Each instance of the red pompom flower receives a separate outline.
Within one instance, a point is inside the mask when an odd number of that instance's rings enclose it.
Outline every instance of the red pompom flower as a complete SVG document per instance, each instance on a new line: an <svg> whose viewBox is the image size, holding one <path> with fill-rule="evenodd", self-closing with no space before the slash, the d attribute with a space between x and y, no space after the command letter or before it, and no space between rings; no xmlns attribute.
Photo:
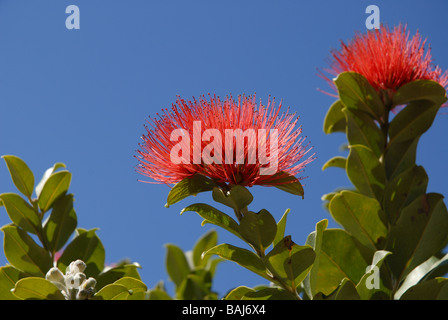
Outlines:
<svg viewBox="0 0 448 320"><path fill-rule="evenodd" d="M382 27L377 30L370 31L365 34L356 34L354 38L346 44L341 41L341 49L331 51L332 59L330 62L330 69L325 70L335 76L346 71L356 72L362 75L368 80L371 85L379 91L384 90L388 91L392 93L405 84L417 80L432 80L437 82L444 88L448 88L448 72L443 73L440 67L434 65L429 48L425 51L426 40L423 40L418 32L410 39L405 27L400 25L391 31L386 27ZM334 86L333 82L321 72L321 76Z"/></svg>
<svg viewBox="0 0 448 320"><path fill-rule="evenodd" d="M237 101L228 96L223 102L216 96L207 99L203 96L190 102L179 98L170 110L166 109L155 119L150 118L145 126L146 134L142 135L142 142L136 156L139 162L136 171L152 179L157 183L173 184L199 173L212 179L217 183L247 186L260 185L273 185L286 182L281 175L296 175L302 172L307 164L314 160L314 155L309 156L305 161L300 160L312 149L303 144L306 137L301 137L302 128L297 126L298 117L294 114L280 113L281 104L276 109L274 101L268 101L267 106L255 103L255 96L240 96Z"/></svg>

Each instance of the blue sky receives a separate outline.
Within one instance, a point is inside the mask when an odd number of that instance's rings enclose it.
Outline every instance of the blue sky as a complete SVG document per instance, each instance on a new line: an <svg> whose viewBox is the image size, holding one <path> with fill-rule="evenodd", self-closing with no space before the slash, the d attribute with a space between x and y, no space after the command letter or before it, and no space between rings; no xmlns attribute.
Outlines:
<svg viewBox="0 0 448 320"><path fill-rule="evenodd" d="M146 118L171 105L179 95L187 99L209 93L221 96L257 93L257 98L266 101L269 94L299 114L303 132L314 148L318 158L305 170L305 199L298 198L274 188L255 187L251 189L255 199L251 207L254 212L266 208L279 220L286 208L291 209L286 231L301 245L319 220L330 218L330 227L336 227L322 205L321 196L340 186L350 186L343 170L332 168L322 172L321 167L330 158L338 154L345 137L339 134L325 135L322 130L323 119L334 98L322 94L317 88L328 90L328 85L316 75L316 68L324 68L330 48L339 48L339 40L349 40L356 31L365 31L366 7L371 4L379 5L381 22L392 26L405 22L412 34L417 30L431 43L433 58L445 71L448 67L448 46L445 21L448 5L447 1L274 1L130 1L0 0L0 154L14 154L26 160L38 180L45 170L56 162L64 162L73 175L70 192L74 193L79 228L99 228L98 234L106 249L106 259L109 264L125 258L140 262L143 281L151 288L160 280L168 280L164 265L165 243L175 243L187 251L211 226L201 227L201 218L193 213L178 215L181 209L194 201L212 203L210 193L189 199L167 208L163 207L170 187L138 182L141 177L133 170L137 162L134 157ZM428 190L448 195L447 172L445 164L448 148L444 138L448 136L448 113L438 116L432 128L421 139L417 162L425 167L430 179ZM222 295L238 285L252 286L266 282L232 262L225 262L218 267L213 289ZM80 8L80 30L67 30L65 8L73 3ZM0 165L0 193L15 191L3 161ZM244 246L236 237L218 229L219 241ZM6 212L0 209L0 225L8 223ZM0 266L7 262L0 253Z"/></svg>

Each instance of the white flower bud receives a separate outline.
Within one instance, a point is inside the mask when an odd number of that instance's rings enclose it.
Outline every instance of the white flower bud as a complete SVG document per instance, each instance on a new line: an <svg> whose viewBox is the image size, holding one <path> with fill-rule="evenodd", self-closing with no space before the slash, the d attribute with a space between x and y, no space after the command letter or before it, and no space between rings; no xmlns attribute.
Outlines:
<svg viewBox="0 0 448 320"><path fill-rule="evenodd" d="M46 280L53 282L60 283L64 284L65 282L63 273L58 269L59 268L54 267L47 272L46 277L45 275Z"/></svg>
<svg viewBox="0 0 448 320"><path fill-rule="evenodd" d="M78 259L78 260L71 262L69 266L68 266L66 270L66 274L75 274L81 272L82 272L86 269L86 265L83 261Z"/></svg>
<svg viewBox="0 0 448 320"><path fill-rule="evenodd" d="M93 278L91 277L89 278L85 281L83 283L81 287L84 290L92 288L93 289L96 285L96 280Z"/></svg>

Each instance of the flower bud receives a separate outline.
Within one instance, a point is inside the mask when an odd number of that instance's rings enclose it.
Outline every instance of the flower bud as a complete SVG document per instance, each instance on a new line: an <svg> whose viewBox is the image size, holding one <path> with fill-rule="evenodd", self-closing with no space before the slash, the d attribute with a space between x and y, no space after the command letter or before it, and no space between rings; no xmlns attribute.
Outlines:
<svg viewBox="0 0 448 320"><path fill-rule="evenodd" d="M78 259L78 260L71 262L69 266L68 266L66 270L66 274L75 274L81 272L82 272L86 269L86 265L83 261Z"/></svg>
<svg viewBox="0 0 448 320"><path fill-rule="evenodd" d="M46 280L53 282L62 283L62 284L65 283L64 275L63 274L58 268L54 267L47 272L47 273L45 277Z"/></svg>

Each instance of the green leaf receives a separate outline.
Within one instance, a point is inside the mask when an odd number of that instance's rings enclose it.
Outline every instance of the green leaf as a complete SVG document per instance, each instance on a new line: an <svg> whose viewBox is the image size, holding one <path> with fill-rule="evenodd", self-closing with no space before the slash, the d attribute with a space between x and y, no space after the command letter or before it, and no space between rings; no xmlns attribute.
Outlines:
<svg viewBox="0 0 448 320"><path fill-rule="evenodd" d="M376 198L381 201L385 185L386 178L384 168L370 148L360 145L354 145L350 147L350 152L347 161L347 174L350 180L359 191L365 195Z"/></svg>
<svg viewBox="0 0 448 320"><path fill-rule="evenodd" d="M194 196L201 192L211 191L215 187L217 186L214 181L200 174L196 174L191 177L186 178L176 184L171 190L168 195L167 202L165 206L168 208L169 206L174 204L189 196Z"/></svg>
<svg viewBox="0 0 448 320"><path fill-rule="evenodd" d="M251 288L244 286L240 286L230 291L224 298L224 300L242 300L246 293L247 294L249 292L255 292L255 290Z"/></svg>
<svg viewBox="0 0 448 320"><path fill-rule="evenodd" d="M193 263L196 268L203 268L207 264L208 260L207 258L202 258L202 254L209 249L217 245L217 241L218 235L216 231L212 230L211 230L200 238L196 243L193 248L193 252L192 256L193 260Z"/></svg>
<svg viewBox="0 0 448 320"><path fill-rule="evenodd" d="M173 244L167 244L166 247L167 251L166 256L166 269L170 278L176 286L179 286L191 271L191 270L186 257L183 251L177 246Z"/></svg>
<svg viewBox="0 0 448 320"><path fill-rule="evenodd" d="M441 106L430 101L420 100L418 101L412 101L394 117L390 123L389 132L390 139L389 144L411 140L420 136L430 128Z"/></svg>
<svg viewBox="0 0 448 320"><path fill-rule="evenodd" d="M55 202L51 213L44 225L43 232L47 241L48 248L53 254L61 249L75 230L77 225L77 217L73 205L73 195L69 194L58 198Z"/></svg>
<svg viewBox="0 0 448 320"><path fill-rule="evenodd" d="M398 280L402 280L413 269L441 250L447 243L448 239L446 231L448 228L448 214L447 209L443 201L443 196L435 193L429 193L419 197L402 210L401 214L395 225L390 232L389 248L387 249L393 253L388 261L391 268Z"/></svg>
<svg viewBox="0 0 448 320"><path fill-rule="evenodd" d="M193 211L199 214L204 220L203 224L206 223L211 223L223 228L228 231L232 233L242 239L243 239L239 233L239 227L237 222L232 218L226 214L211 206L206 204L201 203L197 203L184 208L181 212L182 215L184 212Z"/></svg>
<svg viewBox="0 0 448 320"><path fill-rule="evenodd" d="M412 287L408 290L402 295L400 300L448 300L448 279L444 278L436 278L434 279L420 283Z"/></svg>
<svg viewBox="0 0 448 320"><path fill-rule="evenodd" d="M15 283L22 278L29 276L25 273L10 265L0 267L0 300L17 300L18 298L12 294L11 290L15 287Z"/></svg>
<svg viewBox="0 0 448 320"><path fill-rule="evenodd" d="M238 211L245 209L253 200L253 196L248 189L239 185L235 185L231 187L230 191L226 192L223 189L216 187L213 188L212 196L215 201L225 205Z"/></svg>
<svg viewBox="0 0 448 320"><path fill-rule="evenodd" d="M71 173L64 170L52 174L45 183L39 196L38 200L38 204L42 211L45 212L49 210L57 199L65 194L69 188L71 180Z"/></svg>
<svg viewBox="0 0 448 320"><path fill-rule="evenodd" d="M290 193L294 195L302 196L302 200L304 197L304 190L299 180L295 176L291 175L290 174L283 171L277 173L272 177L276 177L277 178L270 180L269 183L262 184L268 186L273 186L283 191Z"/></svg>
<svg viewBox="0 0 448 320"><path fill-rule="evenodd" d="M309 245L301 246L297 245L291 240L291 236L287 236L274 247L267 255L265 259L265 263L272 272L275 272L275 275L286 281L287 284L292 288L296 288L304 280L310 269L314 261L316 255L313 249Z"/></svg>
<svg viewBox="0 0 448 320"><path fill-rule="evenodd" d="M72 261L79 259L86 263L87 267L84 273L89 277L96 277L104 267L105 255L104 247L96 233L96 229L87 230L81 229L77 229L77 234L73 240L67 245L58 261L57 265L59 269L64 271Z"/></svg>
<svg viewBox="0 0 448 320"><path fill-rule="evenodd" d="M343 226L345 230L353 236L362 244L368 247L376 252L379 243L384 244L388 231L381 218L383 214L380 203L375 199L365 196L361 194L349 191L342 191L332 198L329 208L331 214L336 221Z"/></svg>
<svg viewBox="0 0 448 320"><path fill-rule="evenodd" d="M391 222L394 223L399 216L401 210L419 196L426 193L428 182L428 177L423 167L419 166L414 166L400 174L387 184L384 195L383 204L385 212Z"/></svg>
<svg viewBox="0 0 448 320"><path fill-rule="evenodd" d="M250 251L246 249L241 248L228 244L221 244L210 249L203 254L208 255L214 254L224 259L232 261L261 276L271 281L272 280L266 273L266 268L263 262L257 255Z"/></svg>
<svg viewBox="0 0 448 320"><path fill-rule="evenodd" d="M274 246L281 241L282 241L285 236L286 223L287 219L287 215L289 214L290 210L291 209L287 209L280 220L277 224L277 230L273 243Z"/></svg>
<svg viewBox="0 0 448 320"><path fill-rule="evenodd" d="M127 298L129 300L137 300L144 297L146 292L148 289L147 287L142 281L132 277L123 277L115 282L114 284L122 285L128 289L129 295Z"/></svg>
<svg viewBox="0 0 448 320"><path fill-rule="evenodd" d="M354 283L358 283L365 272L367 265L351 236L345 230L337 229L327 229L322 232L322 239L317 238L315 233L310 235L305 243L309 244L314 242L315 246L313 246L316 253L316 257L313 268L310 272L310 288L307 289L307 292L316 293L321 292L325 295L328 295L336 289L345 277Z"/></svg>
<svg viewBox="0 0 448 320"><path fill-rule="evenodd" d="M188 274L186 277L178 287L176 291L176 298L180 300L203 300L206 295L207 295L208 291L205 287L200 277L194 274Z"/></svg>
<svg viewBox="0 0 448 320"><path fill-rule="evenodd" d="M383 103L377 92L370 84L367 79L360 74L353 72L344 72L339 74L335 81L335 83L338 89L339 96L342 102L347 108L362 111L368 113L373 118L378 120L384 117L386 113L386 108Z"/></svg>
<svg viewBox="0 0 448 320"><path fill-rule="evenodd" d="M381 292L388 296L390 291L381 281L380 274L380 269L385 259L391 252L383 250L380 250L375 252L372 263L371 265L367 267L366 272L356 286L357 291L362 300L370 300L373 296L379 292ZM374 287L378 285L378 288Z"/></svg>
<svg viewBox="0 0 448 320"><path fill-rule="evenodd" d="M332 300L360 300L360 297L357 291L353 282L346 278L344 278L341 283L335 291L331 296Z"/></svg>
<svg viewBox="0 0 448 320"><path fill-rule="evenodd" d="M316 286L318 275L322 243L323 233L328 226L328 220L324 219L317 223L316 226L315 231L310 234L306 240L306 244L312 247L316 255L312 266L310 271L307 275L303 283L305 292L311 300L315 295L317 293Z"/></svg>
<svg viewBox="0 0 448 320"><path fill-rule="evenodd" d="M11 176L12 180L14 184L20 192L26 196L26 197L31 198L34 186L34 176L32 172L24 161L18 157L11 155L6 155L2 157L5 161Z"/></svg>
<svg viewBox="0 0 448 320"><path fill-rule="evenodd" d="M399 288L395 293L394 298L398 299L410 288L420 283L434 279L438 277L446 275L448 271L448 254L440 259L434 256L431 257L427 260L415 268L409 273L401 284Z"/></svg>
<svg viewBox="0 0 448 320"><path fill-rule="evenodd" d="M38 184L35 189L35 190L37 197L39 197L41 192L44 185L48 179L57 169L62 168L66 168L65 164L61 163L55 163L52 167L46 170L43 176Z"/></svg>
<svg viewBox="0 0 448 320"><path fill-rule="evenodd" d="M111 284L120 279L124 277L131 277L141 281L141 278L137 269L142 268L137 262L131 263L125 261L124 263L120 263L116 266L105 270L96 277L97 283L95 287L98 290L106 285Z"/></svg>
<svg viewBox="0 0 448 320"><path fill-rule="evenodd" d="M346 158L339 156L337 156L330 159L323 165L322 169L323 171L328 168L331 167L336 167L345 169L347 160Z"/></svg>
<svg viewBox="0 0 448 320"><path fill-rule="evenodd" d="M344 106L340 100L333 103L327 112L326 116L325 116L323 129L324 133L328 134L336 132L346 132L346 119L342 109Z"/></svg>
<svg viewBox="0 0 448 320"><path fill-rule="evenodd" d="M446 89L437 82L430 80L417 80L406 84L399 88L393 97L393 105L396 106L406 104L411 101L420 100L424 100L431 101L436 104L440 105L446 102Z"/></svg>
<svg viewBox="0 0 448 320"><path fill-rule="evenodd" d="M129 296L130 292L129 291L124 285L118 284L109 284L97 292L93 298L93 300L127 300Z"/></svg>
<svg viewBox="0 0 448 320"><path fill-rule="evenodd" d="M38 245L27 233L17 226L11 225L7 225L1 228L4 234L4 252L7 259L13 266L20 270L35 276L39 276L43 277L52 266L52 261L47 251Z"/></svg>
<svg viewBox="0 0 448 320"><path fill-rule="evenodd" d="M388 145L388 149L386 153L385 160L386 174L388 179L391 180L393 179L403 172L415 166L417 146L418 144L419 138L402 142L395 142Z"/></svg>
<svg viewBox="0 0 448 320"><path fill-rule="evenodd" d="M40 219L34 208L19 195L14 193L4 193L0 195L0 199L2 200L6 210L12 222L26 231L34 234L38 234L40 227Z"/></svg>
<svg viewBox="0 0 448 320"><path fill-rule="evenodd" d="M257 252L263 252L273 241L276 235L277 231L277 225L275 219L267 210L263 209L257 213L250 211L244 214L241 220L239 227L239 232L243 238L257 250Z"/></svg>
<svg viewBox="0 0 448 320"><path fill-rule="evenodd" d="M375 122L369 115L364 112L354 109L343 108L343 110L347 120L347 138L350 145L363 145L372 150L377 159L383 154L385 143L385 138L382 132L378 126Z"/></svg>
<svg viewBox="0 0 448 320"><path fill-rule="evenodd" d="M13 294L20 299L27 300L65 300L65 298L62 294L60 290L52 283L44 278L36 277L29 277L22 279L17 282L13 291Z"/></svg>
<svg viewBox="0 0 448 320"><path fill-rule="evenodd" d="M162 290L158 289L152 289L149 291L148 300L173 300L171 296L166 292Z"/></svg>
<svg viewBox="0 0 448 320"><path fill-rule="evenodd" d="M247 292L242 299L243 300L296 300L296 299L293 294L285 290L278 288L265 288L257 291Z"/></svg>

